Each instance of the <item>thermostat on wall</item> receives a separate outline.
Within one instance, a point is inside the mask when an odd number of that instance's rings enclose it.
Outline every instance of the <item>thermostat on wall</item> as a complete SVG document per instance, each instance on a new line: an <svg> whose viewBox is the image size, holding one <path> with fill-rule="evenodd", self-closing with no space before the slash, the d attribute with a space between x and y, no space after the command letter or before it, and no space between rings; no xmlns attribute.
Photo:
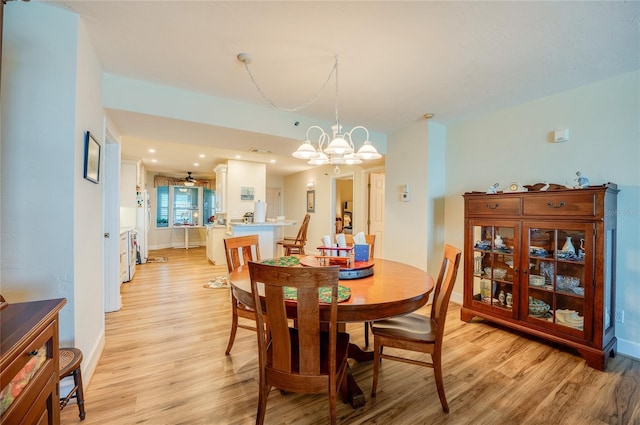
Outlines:
<svg viewBox="0 0 640 425"><path fill-rule="evenodd" d="M553 141L556 143L567 142L569 139L569 129L560 129L554 131L554 136Z"/></svg>

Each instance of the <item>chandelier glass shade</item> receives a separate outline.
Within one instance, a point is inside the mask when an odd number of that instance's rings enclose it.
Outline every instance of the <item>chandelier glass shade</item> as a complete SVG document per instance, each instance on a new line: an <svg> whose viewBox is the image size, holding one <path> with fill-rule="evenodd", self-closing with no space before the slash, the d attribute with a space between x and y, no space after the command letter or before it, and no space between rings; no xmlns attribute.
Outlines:
<svg viewBox="0 0 640 425"><path fill-rule="evenodd" d="M306 138L292 156L299 159L307 160L308 164L313 165L353 165L362 164L364 160L372 160L381 158L381 156L369 140L369 135L368 131L365 127L361 126L354 127L351 131L344 133L340 133L340 124L332 125L333 138L320 127L315 125L308 128L306 134ZM365 140L362 146L356 151L353 139L353 134L359 130L363 131L365 135ZM312 132L318 133L315 143L311 141L310 136Z"/></svg>

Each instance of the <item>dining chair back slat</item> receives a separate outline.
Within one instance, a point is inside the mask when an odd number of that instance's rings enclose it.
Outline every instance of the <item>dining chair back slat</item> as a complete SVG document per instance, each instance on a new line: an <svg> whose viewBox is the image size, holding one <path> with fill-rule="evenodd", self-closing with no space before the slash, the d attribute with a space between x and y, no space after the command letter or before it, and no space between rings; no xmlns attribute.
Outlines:
<svg viewBox="0 0 640 425"><path fill-rule="evenodd" d="M230 273L243 265L247 265L251 261L260 261L259 238L257 234L242 236L225 238L224 241L228 272ZM230 352L234 343L237 330L239 328L256 331L255 320L255 311L250 307L239 302L234 294L232 289L230 293L232 308L232 321L228 344L225 353L227 356ZM251 324L246 324L239 321L239 317L254 322Z"/></svg>
<svg viewBox="0 0 640 425"><path fill-rule="evenodd" d="M267 397L272 385L284 391L303 393L329 393L331 424L336 423L336 401L339 387L342 383L346 374L349 334L338 332L337 321L337 312L339 267L285 267L249 262L249 268L254 305L263 307L256 309L257 324L262 327L266 311L268 315L270 335L258 334L259 368L260 387L258 413L256 423L263 423L265 414ZM320 322L319 288L331 288L330 321L325 325ZM294 301L285 299L285 287L296 288L298 298ZM291 328L289 321L295 319L295 328ZM262 288L264 296L262 300L260 293Z"/></svg>
<svg viewBox="0 0 640 425"><path fill-rule="evenodd" d="M259 238L257 234L255 235L251 235L232 237L224 239L225 249L228 271L231 272L241 266L246 264L250 261L260 261Z"/></svg>

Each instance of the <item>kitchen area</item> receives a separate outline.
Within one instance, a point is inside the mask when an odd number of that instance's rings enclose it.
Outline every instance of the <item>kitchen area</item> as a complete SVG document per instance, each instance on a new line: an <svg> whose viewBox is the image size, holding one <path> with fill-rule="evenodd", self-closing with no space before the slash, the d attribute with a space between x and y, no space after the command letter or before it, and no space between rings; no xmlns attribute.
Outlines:
<svg viewBox="0 0 640 425"><path fill-rule="evenodd" d="M266 259L277 255L277 241L283 237L285 228L296 224L297 220L286 220L279 214L281 205L271 205L269 212L273 217L267 218L266 164L236 160L229 160L214 167L215 181L195 179L193 184L186 184L177 178L171 178L150 172L145 175L144 166L139 160L121 159L121 205L120 212L122 245L121 254L121 282L127 282L134 277L136 264L144 264L149 256L149 250L170 248L186 250L205 247L203 255L214 265L226 265L223 238L234 235L258 234L260 239L261 256Z"/></svg>

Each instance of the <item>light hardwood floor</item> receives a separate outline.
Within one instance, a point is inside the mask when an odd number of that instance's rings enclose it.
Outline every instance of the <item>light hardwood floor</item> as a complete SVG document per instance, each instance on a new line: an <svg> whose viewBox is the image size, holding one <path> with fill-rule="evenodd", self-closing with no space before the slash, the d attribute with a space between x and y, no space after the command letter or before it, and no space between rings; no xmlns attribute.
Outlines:
<svg viewBox="0 0 640 425"><path fill-rule="evenodd" d="M213 266L206 260L204 248L152 251L151 256L168 256L169 262L139 265L134 279L122 286L123 309L106 315L106 346L91 382L85 382L86 419L80 423L76 404L62 410L62 424L99 424L255 424L258 393L256 339L255 333L240 329L230 356L224 356L230 324L229 289L207 289L202 286L213 277L226 275L226 266ZM353 374L366 395L366 406L355 410L348 404L338 403L338 422L347 424L640 424L640 362L619 355L610 361L606 373L589 368L579 356L563 348L482 322L467 324L459 320L459 306L451 304L446 326L444 353L444 381L451 413L442 413L431 370L401 363L382 361L377 398L371 399L372 363L352 363ZM282 394L274 389L268 399L266 424L325 424L328 420L328 401L325 395ZM359 324L347 326L353 341L363 345L363 327Z"/></svg>

